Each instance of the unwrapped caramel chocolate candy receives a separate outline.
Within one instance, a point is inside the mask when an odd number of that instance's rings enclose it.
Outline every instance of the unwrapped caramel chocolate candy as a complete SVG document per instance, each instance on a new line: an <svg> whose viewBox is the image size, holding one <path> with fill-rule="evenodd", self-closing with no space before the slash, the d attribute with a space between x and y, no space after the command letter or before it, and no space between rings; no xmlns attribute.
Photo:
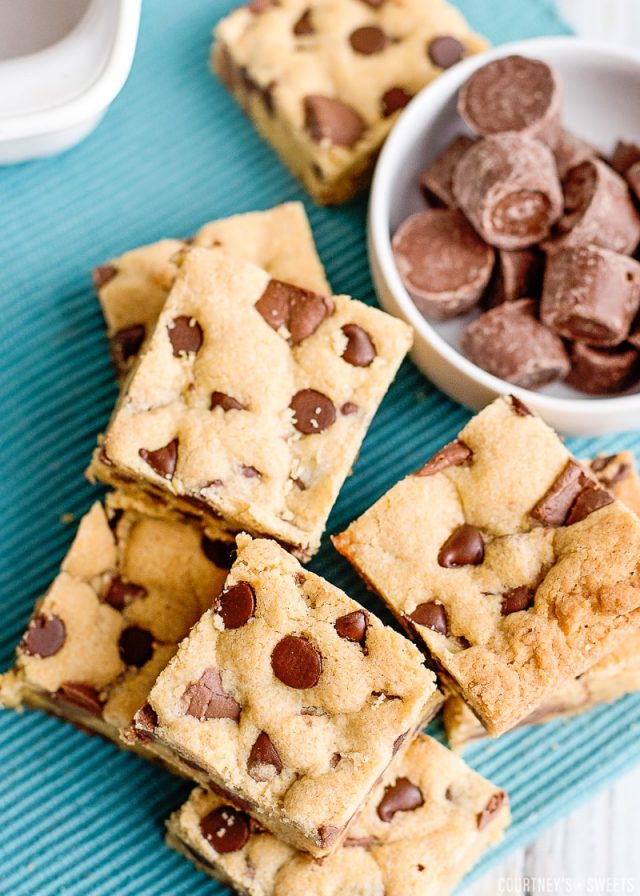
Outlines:
<svg viewBox="0 0 640 896"><path fill-rule="evenodd" d="M535 301L526 299L500 305L486 312L467 326L461 337L461 350L473 363L494 375L524 388L535 389L567 376L570 368L569 359L561 339L535 317Z"/></svg>
<svg viewBox="0 0 640 896"><path fill-rule="evenodd" d="M575 343L571 350L572 370L566 381L578 390L591 394L612 394L624 391L640 379L640 353L628 342L611 349L600 349L581 343Z"/></svg>
<svg viewBox="0 0 640 896"><path fill-rule="evenodd" d="M541 294L544 269L544 255L536 247L526 249L509 251L505 250L498 250L494 273L487 293L486 304L490 307L524 298L539 299Z"/></svg>
<svg viewBox="0 0 640 896"><path fill-rule="evenodd" d="M624 341L640 304L640 264L632 258L592 245L576 247L569 246L548 257L545 273L540 311L542 321L559 335L574 341L582 341L595 346L612 347Z"/></svg>
<svg viewBox="0 0 640 896"><path fill-rule="evenodd" d="M562 194L553 154L549 148L536 139L511 132L484 138L469 148L455 168L453 180L453 190L456 201L480 235L491 245L508 250L524 248L539 242L549 234L552 226L562 213Z"/></svg>
<svg viewBox="0 0 640 896"><path fill-rule="evenodd" d="M456 203L453 194L453 174L460 160L473 143L473 139L465 135L459 135L424 169L420 176L419 182L424 195L432 205L456 208Z"/></svg>
<svg viewBox="0 0 640 896"><path fill-rule="evenodd" d="M599 154L596 148L581 138L566 129L561 129L557 142L553 148L557 168L560 178L564 178L570 169L585 161L598 158Z"/></svg>
<svg viewBox="0 0 640 896"><path fill-rule="evenodd" d="M552 236L543 246L546 251L555 252L564 247L590 243L624 254L632 254L640 240L640 216L635 208L626 183L614 170L601 160L588 160L572 168L567 174L562 183L564 194L564 212L554 229Z"/></svg>
<svg viewBox="0 0 640 896"><path fill-rule="evenodd" d="M494 251L478 235L459 211L445 209L431 209L415 214L402 223L392 240L397 269L405 286L413 297L417 306L426 317L435 320L446 320L465 312L479 301L490 279L494 262Z"/></svg>

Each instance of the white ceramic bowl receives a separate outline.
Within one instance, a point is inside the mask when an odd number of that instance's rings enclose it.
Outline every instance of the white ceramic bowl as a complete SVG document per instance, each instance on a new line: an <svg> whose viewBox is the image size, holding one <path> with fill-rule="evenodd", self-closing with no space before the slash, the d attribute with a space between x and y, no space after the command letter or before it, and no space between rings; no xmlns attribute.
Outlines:
<svg viewBox="0 0 640 896"><path fill-rule="evenodd" d="M567 127L605 152L610 152L619 137L640 138L640 55L571 37L552 37L513 42L461 62L419 93L403 113L387 141L378 161L370 198L368 232L369 254L373 279L382 306L391 313L404 318L416 330L412 359L440 389L472 410L479 410L501 393L509 392L517 395L558 430L565 433L591 435L640 427L640 385L632 394L603 398L592 398L563 384L553 384L538 392L519 389L472 364L457 349L459 337L465 323L478 312L444 323L429 323L418 310L401 281L395 265L391 245L391 237L405 217L427 206L418 187L418 172L458 134L466 131L456 111L457 91L472 72L492 59L515 53L544 60L558 70L563 87L563 119Z"/></svg>
<svg viewBox="0 0 640 896"><path fill-rule="evenodd" d="M8 164L51 154L68 148L89 134L124 84L131 68L137 39L141 0L0 0L0 164Z"/></svg>

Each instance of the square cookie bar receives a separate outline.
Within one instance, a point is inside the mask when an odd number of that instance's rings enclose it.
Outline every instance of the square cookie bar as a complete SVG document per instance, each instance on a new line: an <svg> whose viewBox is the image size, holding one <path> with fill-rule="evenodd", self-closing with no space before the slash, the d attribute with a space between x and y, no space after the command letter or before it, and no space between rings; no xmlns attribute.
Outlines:
<svg viewBox="0 0 640 896"><path fill-rule="evenodd" d="M331 292L315 247L308 219L301 203L292 201L268 210L242 214L205 224L191 240L165 239L133 250L93 270L93 276L105 320L112 356L118 377L123 378L133 364L145 340L152 331L177 274L177 267L173 258L190 243L207 248L219 247L264 269L273 277L322 294Z"/></svg>
<svg viewBox="0 0 640 896"><path fill-rule="evenodd" d="M343 202L368 183L375 159L400 111L416 93L448 67L487 46L485 40L472 33L460 12L442 0L269 0L256 0L230 14L217 25L212 56L212 67L260 132L319 203Z"/></svg>
<svg viewBox="0 0 640 896"><path fill-rule="evenodd" d="M356 896L447 896L487 848L499 841L510 819L506 794L469 768L461 759L429 737L420 734L402 755L392 764L353 825L343 846L320 864L267 833L245 813L227 804L218 796L198 788L168 822L167 843L195 863L201 869L244 896L292 896L299 893L326 896L349 894Z"/></svg>
<svg viewBox="0 0 640 896"><path fill-rule="evenodd" d="M51 587L39 602L18 648L16 666L0 678L0 702L16 709L24 705L45 710L116 741L121 747L120 730L130 725L133 715L144 703L156 677L175 652L178 644L220 591L235 552L235 542L205 537L197 526L119 509L116 496L109 496L107 509L97 502L81 521L78 532Z"/></svg>
<svg viewBox="0 0 640 896"><path fill-rule="evenodd" d="M230 527L277 538L306 559L316 551L329 513L357 455L367 429L412 340L411 330L405 323L345 296L325 297L270 277L265 271L216 249L193 248L185 253L178 276L154 332L117 405L101 448L95 453L89 474L128 493L150 492L176 508L201 514L204 520L223 518Z"/></svg>
<svg viewBox="0 0 640 896"><path fill-rule="evenodd" d="M422 469L397 484L333 542L386 602L411 633L436 659L447 685L459 693L493 736L519 723L557 690L563 680L577 677L614 647L619 634L635 629L640 621L640 519L599 484L591 470L574 460L555 433L516 398L501 397L471 420L457 439L438 452Z"/></svg>
<svg viewBox="0 0 640 896"><path fill-rule="evenodd" d="M147 706L136 715L130 736L142 738L159 756L185 768L196 780L225 795L227 800L250 812L264 826L295 847L321 857L337 847L354 815L400 748L441 705L433 674L425 668L420 652L409 641L386 626L337 588L306 570L273 540L237 537L238 554L220 598L193 629L150 692Z"/></svg>
<svg viewBox="0 0 640 896"><path fill-rule="evenodd" d="M566 681L528 717L519 724L523 726L540 724L560 718L568 717L584 712L604 703L612 702L628 693L640 690L640 634L636 632L626 636L620 646L615 649L577 678ZM471 710L458 695L447 697L443 713L443 721L448 741L452 749L461 751L471 743L487 737L487 732Z"/></svg>

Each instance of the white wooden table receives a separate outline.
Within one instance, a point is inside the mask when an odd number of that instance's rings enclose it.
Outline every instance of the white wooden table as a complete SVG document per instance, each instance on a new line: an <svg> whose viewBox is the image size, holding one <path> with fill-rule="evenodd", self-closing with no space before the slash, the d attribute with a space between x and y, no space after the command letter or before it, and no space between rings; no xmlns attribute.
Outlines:
<svg viewBox="0 0 640 896"><path fill-rule="evenodd" d="M588 896L592 894L640 894L640 766L618 780L613 786L599 793L542 834L536 841L510 855L480 881L464 889L464 896L549 896Z"/></svg>

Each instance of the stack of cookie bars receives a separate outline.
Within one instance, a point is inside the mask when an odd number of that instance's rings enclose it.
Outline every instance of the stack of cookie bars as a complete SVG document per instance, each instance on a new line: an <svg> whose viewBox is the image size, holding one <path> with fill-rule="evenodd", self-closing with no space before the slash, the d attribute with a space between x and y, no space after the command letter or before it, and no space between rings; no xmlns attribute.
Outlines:
<svg viewBox="0 0 640 896"><path fill-rule="evenodd" d="M407 325L349 297L332 295L300 203L208 223L190 240L166 240L128 252L93 272L122 392L87 473L111 489L84 517L58 575L36 607L18 649L15 667L0 678L0 697L6 706L42 708L198 782L189 800L169 819L167 841L205 872L249 896L444 896L504 830L509 820L508 796L420 730L442 708L452 746L592 705L640 686L636 652L640 611L640 487L628 454L577 462L552 431L517 399L503 396L469 422L460 435L332 540L391 609L411 641L303 565L317 552L331 510L379 405L412 341ZM220 24L213 64L255 121L321 202L343 198L363 183L394 115L430 77L483 44L446 4L375 0L255 0ZM327 96L318 56L343 73L344 96ZM393 65L368 64L389 42L393 34ZM293 69L284 67L291 40L305 47ZM340 31L351 49L330 43Z"/></svg>

